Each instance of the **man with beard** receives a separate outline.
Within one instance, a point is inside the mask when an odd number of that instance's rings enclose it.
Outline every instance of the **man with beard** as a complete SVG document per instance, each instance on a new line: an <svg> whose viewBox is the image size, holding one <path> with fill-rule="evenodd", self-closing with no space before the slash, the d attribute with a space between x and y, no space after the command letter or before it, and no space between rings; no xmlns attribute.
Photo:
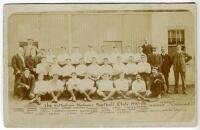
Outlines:
<svg viewBox="0 0 200 130"><path fill-rule="evenodd" d="M25 62L24 55L24 51L22 47L19 47L17 53L17 54L12 57L12 67L14 70L14 72L13 72L15 76L14 89L14 96L17 96L17 83L18 83L25 68Z"/></svg>

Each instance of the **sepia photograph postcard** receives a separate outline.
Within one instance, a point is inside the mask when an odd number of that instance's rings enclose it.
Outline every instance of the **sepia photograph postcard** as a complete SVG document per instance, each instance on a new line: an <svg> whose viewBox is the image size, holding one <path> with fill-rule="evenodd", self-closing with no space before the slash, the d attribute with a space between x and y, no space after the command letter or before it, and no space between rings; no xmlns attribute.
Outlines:
<svg viewBox="0 0 200 130"><path fill-rule="evenodd" d="M5 4L3 8L3 18L4 84L3 94L4 98L4 125L7 127L193 127L197 125L197 83L196 79L197 71L196 60L197 18L196 3L145 3L133 4L135 3L83 4L79 3L73 4L16 4Z"/></svg>

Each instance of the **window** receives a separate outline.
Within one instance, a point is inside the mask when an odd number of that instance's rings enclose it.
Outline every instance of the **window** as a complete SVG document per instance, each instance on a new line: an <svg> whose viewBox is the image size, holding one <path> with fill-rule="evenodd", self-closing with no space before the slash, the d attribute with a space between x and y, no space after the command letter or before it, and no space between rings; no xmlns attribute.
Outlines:
<svg viewBox="0 0 200 130"><path fill-rule="evenodd" d="M185 40L185 36L184 31L183 29L171 29L169 30L168 31L168 45L171 46L176 46L178 44L184 45L185 43L184 44Z"/></svg>

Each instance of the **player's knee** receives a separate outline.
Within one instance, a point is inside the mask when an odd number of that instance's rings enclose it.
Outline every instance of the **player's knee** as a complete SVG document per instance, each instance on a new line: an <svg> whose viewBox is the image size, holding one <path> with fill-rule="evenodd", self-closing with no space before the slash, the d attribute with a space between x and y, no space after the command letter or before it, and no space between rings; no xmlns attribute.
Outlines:
<svg viewBox="0 0 200 130"><path fill-rule="evenodd" d="M81 94L85 93L85 90L80 89L79 91Z"/></svg>
<svg viewBox="0 0 200 130"><path fill-rule="evenodd" d="M97 90L97 94L99 95L103 93L101 90Z"/></svg>
<svg viewBox="0 0 200 130"><path fill-rule="evenodd" d="M95 93L96 89L95 87L91 88L90 91L91 93Z"/></svg>

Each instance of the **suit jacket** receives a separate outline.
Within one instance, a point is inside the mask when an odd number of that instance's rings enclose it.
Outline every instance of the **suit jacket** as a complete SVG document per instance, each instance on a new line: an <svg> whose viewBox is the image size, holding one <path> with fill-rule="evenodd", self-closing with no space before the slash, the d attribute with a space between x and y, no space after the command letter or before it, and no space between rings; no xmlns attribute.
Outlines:
<svg viewBox="0 0 200 130"><path fill-rule="evenodd" d="M148 60L149 64L150 62L151 67L158 67L160 71L162 63L162 58L160 54L150 54Z"/></svg>
<svg viewBox="0 0 200 130"><path fill-rule="evenodd" d="M163 55L161 53L162 63L161 67L161 71L163 74L167 74L171 71L170 70L172 63L171 57L167 54Z"/></svg>
<svg viewBox="0 0 200 130"><path fill-rule="evenodd" d="M24 54L26 57L31 55L31 50L33 49L37 51L37 50L34 46L28 47L30 46L25 46L24 49Z"/></svg>
<svg viewBox="0 0 200 130"><path fill-rule="evenodd" d="M33 90L35 86L35 79L34 75L30 74L29 77L25 77L24 73L21 77L20 82L19 80L19 85L22 85L23 87L24 84L29 86L30 87L30 91L34 91Z"/></svg>
<svg viewBox="0 0 200 130"><path fill-rule="evenodd" d="M166 82L165 82L165 79L163 74L159 72L157 73L157 75L154 76L153 74L150 75L150 82L149 82L149 86L150 88L147 89L154 89L155 85L158 83L158 80L160 83L165 84ZM157 81L156 80L157 80ZM156 81L156 82L155 82Z"/></svg>
<svg viewBox="0 0 200 130"><path fill-rule="evenodd" d="M12 59L12 63L11 63L14 70L14 74L18 73L17 72L17 71L21 71L22 72L23 71L25 67L25 63L24 62L26 61L22 60L22 58L17 54L13 56Z"/></svg>
<svg viewBox="0 0 200 130"><path fill-rule="evenodd" d="M192 57L188 54L187 53L182 51L183 52L178 53L178 52L175 53L172 58L173 60L173 68L174 72L181 71L181 72L185 72L186 70L186 63L192 59Z"/></svg>
<svg viewBox="0 0 200 130"><path fill-rule="evenodd" d="M153 82L158 79L160 82L164 84L165 83L165 79L163 75L163 74L158 72L158 73L155 77L152 73L150 76L150 84L152 85L156 84Z"/></svg>
<svg viewBox="0 0 200 130"><path fill-rule="evenodd" d="M150 53L151 55L153 51L153 48L151 44L149 44L145 46L145 45L146 44L142 45L143 51L143 53L147 55L147 57Z"/></svg>
<svg viewBox="0 0 200 130"><path fill-rule="evenodd" d="M36 65L40 62L40 58L37 56L33 57L31 56L27 56L25 60L26 66L28 68L30 68L28 69L32 71L34 67L35 69L36 67Z"/></svg>

